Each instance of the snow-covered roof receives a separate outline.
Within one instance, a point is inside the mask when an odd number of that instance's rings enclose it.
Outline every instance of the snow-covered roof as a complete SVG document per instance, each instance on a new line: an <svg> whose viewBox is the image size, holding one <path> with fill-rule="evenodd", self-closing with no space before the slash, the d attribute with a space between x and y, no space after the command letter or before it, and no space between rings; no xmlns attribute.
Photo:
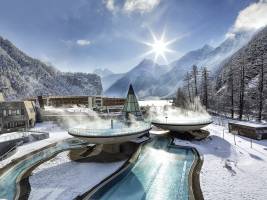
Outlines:
<svg viewBox="0 0 267 200"><path fill-rule="evenodd" d="M253 123L255 122L240 121L234 121L229 123L234 124L240 125L247 126L255 128L267 128L267 124L255 123L257 122Z"/></svg>

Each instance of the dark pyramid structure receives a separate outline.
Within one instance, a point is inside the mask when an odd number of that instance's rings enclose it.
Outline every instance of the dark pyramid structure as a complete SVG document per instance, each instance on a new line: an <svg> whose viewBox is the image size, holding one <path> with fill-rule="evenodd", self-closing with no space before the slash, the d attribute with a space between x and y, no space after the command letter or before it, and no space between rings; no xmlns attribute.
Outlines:
<svg viewBox="0 0 267 200"><path fill-rule="evenodd" d="M134 117L138 120L143 120L143 117L139 107L138 101L135 95L135 93L131 84L130 84L127 96L127 98L122 111L123 116L125 116L126 120L130 120L129 119L130 114L136 116Z"/></svg>

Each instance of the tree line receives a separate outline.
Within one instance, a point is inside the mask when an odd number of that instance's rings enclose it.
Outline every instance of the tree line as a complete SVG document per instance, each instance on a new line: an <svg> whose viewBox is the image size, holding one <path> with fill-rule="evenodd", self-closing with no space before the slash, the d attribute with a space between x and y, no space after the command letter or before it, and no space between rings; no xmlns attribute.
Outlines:
<svg viewBox="0 0 267 200"><path fill-rule="evenodd" d="M178 106L185 106L185 104L192 103L195 98L199 98L202 103L208 111L220 115L225 115L232 118L236 118L240 120L246 119L249 120L253 118L259 121L266 120L267 118L267 74L267 58L266 53L262 53L261 57L258 57L253 63L253 67L255 67L255 75L252 79L248 74L248 67L252 67L242 60L234 66L228 66L228 70L227 73L223 74L223 78L219 78L211 74L207 67L199 67L195 65L192 66L191 70L184 75L183 86L179 87L176 93L175 104Z"/></svg>

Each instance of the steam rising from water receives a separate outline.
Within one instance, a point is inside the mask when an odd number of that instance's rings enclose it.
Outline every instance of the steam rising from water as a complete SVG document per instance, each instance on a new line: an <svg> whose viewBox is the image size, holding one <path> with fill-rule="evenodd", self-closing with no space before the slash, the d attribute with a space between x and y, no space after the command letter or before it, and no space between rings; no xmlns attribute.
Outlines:
<svg viewBox="0 0 267 200"><path fill-rule="evenodd" d="M193 103L188 103L187 107L185 108L176 107L168 105L162 106L157 106L155 105L150 107L148 116L151 121L163 123L183 124L187 124L204 123L211 121L211 117L207 112L203 106L201 104L198 98L196 98Z"/></svg>
<svg viewBox="0 0 267 200"><path fill-rule="evenodd" d="M60 118L64 118L61 124L66 128L92 129L110 129L112 125L111 124L111 119L113 119L113 128L125 128L126 126L125 124L117 121L115 116L106 114L101 115L91 109L83 107L78 107L76 106L71 108L57 107L45 107L45 111L50 115L61 116ZM129 126L135 126L139 123L135 120L135 116L131 115L129 117Z"/></svg>

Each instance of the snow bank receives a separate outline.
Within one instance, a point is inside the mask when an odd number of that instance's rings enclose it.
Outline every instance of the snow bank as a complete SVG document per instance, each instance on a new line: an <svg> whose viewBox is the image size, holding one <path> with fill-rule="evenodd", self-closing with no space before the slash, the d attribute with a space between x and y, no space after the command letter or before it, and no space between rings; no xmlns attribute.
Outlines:
<svg viewBox="0 0 267 200"><path fill-rule="evenodd" d="M32 176L30 176L31 191L29 199L33 200L46 199L60 199L69 200L73 199L79 195L81 195L103 180L105 178L114 172L120 167L122 166L125 161L116 162L112 163L80 163L69 160L67 153L69 152L64 152L59 154L54 158L49 161L44 163L34 170Z"/></svg>
<svg viewBox="0 0 267 200"><path fill-rule="evenodd" d="M204 161L201 172L200 179L202 191L205 199L208 200L219 200L232 199L239 200L248 199L267 200L267 195L266 191L267 185L267 141L257 141L253 140L252 148L250 147L251 143L250 139L236 135L236 146L234 140L234 136L225 129L224 140L223 137L223 131L224 127L212 124L205 128L211 132L210 137L202 141L196 141L192 142L175 139L175 143L178 145L187 145L196 147L204 156Z"/></svg>

